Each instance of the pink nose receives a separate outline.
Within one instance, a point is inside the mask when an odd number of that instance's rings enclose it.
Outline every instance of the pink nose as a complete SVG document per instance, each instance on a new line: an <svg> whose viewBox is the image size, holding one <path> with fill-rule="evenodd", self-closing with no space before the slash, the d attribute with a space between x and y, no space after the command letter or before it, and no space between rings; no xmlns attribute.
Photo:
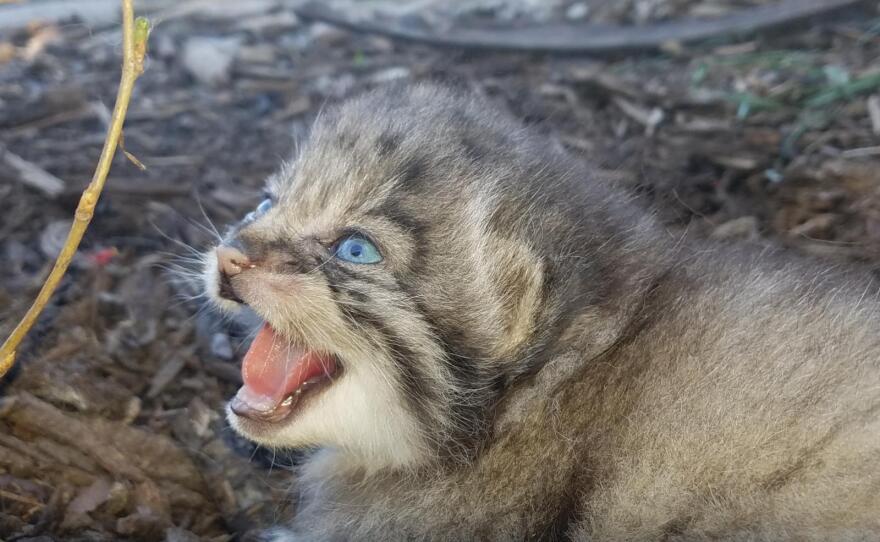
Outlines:
<svg viewBox="0 0 880 542"><path fill-rule="evenodd" d="M254 267L248 257L239 250L230 246L224 245L220 245L215 250L218 263L218 268L220 272L228 277L234 276L240 273L245 269Z"/></svg>

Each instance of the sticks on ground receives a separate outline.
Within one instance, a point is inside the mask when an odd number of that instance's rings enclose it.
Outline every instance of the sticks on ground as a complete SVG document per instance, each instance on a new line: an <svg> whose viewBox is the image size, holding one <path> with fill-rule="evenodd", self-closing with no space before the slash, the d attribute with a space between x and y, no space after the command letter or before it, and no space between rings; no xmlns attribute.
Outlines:
<svg viewBox="0 0 880 542"><path fill-rule="evenodd" d="M135 81L143 71L144 62L150 26L148 20L141 18L134 20L133 0L122 0L123 52L122 74L111 122L101 155L92 180L83 193L75 213L75 217L66 240L52 270L33 304L0 349L0 376L4 375L13 365L17 348L40 314L58 285L69 265L91 220L106 179L122 133L122 128Z"/></svg>

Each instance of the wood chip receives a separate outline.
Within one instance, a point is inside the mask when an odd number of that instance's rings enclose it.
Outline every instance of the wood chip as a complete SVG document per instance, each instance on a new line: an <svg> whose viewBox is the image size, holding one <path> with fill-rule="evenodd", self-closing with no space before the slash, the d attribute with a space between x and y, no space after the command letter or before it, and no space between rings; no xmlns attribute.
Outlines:
<svg viewBox="0 0 880 542"><path fill-rule="evenodd" d="M165 362L159 370L155 374L152 379L147 395L150 398L158 397L166 387L179 373L185 365L185 359L181 356L174 356Z"/></svg>
<svg viewBox="0 0 880 542"><path fill-rule="evenodd" d="M751 171L756 169L759 165L758 159L750 156L709 156L708 158L715 163L731 169L742 171Z"/></svg>
<svg viewBox="0 0 880 542"><path fill-rule="evenodd" d="M838 219L838 215L831 213L822 213L812 217L805 222L791 229L788 233L793 236L802 236L810 238L826 235L831 228Z"/></svg>
<svg viewBox="0 0 880 542"><path fill-rule="evenodd" d="M89 486L80 490L77 495L68 506L68 513L83 514L88 513L96 509L110 498L112 485L108 479L102 477L97 479Z"/></svg>
<svg viewBox="0 0 880 542"><path fill-rule="evenodd" d="M653 135L658 125L662 122L665 117L663 110L657 107L649 109L645 107L629 101L621 97L617 96L612 100L628 117L645 126L646 135Z"/></svg>
<svg viewBox="0 0 880 542"><path fill-rule="evenodd" d="M35 164L24 159L8 150L2 145L0 145L0 156L5 164L17 172L17 179L25 184L41 191L51 198L55 198L65 190L65 184L62 180L41 168Z"/></svg>
<svg viewBox="0 0 880 542"><path fill-rule="evenodd" d="M845 158L854 158L876 156L880 155L880 146L872 146L870 147L865 147L853 149L846 150L841 153L841 156Z"/></svg>
<svg viewBox="0 0 880 542"><path fill-rule="evenodd" d="M0 498L8 500L12 500L23 504L27 504L38 508L44 506L43 504L25 495L20 495L6 490L0 489Z"/></svg>
<svg viewBox="0 0 880 542"><path fill-rule="evenodd" d="M142 480L146 478L145 474L132 463L131 459L112 446L104 446L94 434L94 430L81 420L65 413L27 393L17 395L13 408L3 416L12 423L73 446L84 452L109 472L134 480Z"/></svg>
<svg viewBox="0 0 880 542"><path fill-rule="evenodd" d="M34 61L45 49L49 45L58 42L61 36L58 26L52 25L48 25L38 29L30 38L21 53L22 58L29 62Z"/></svg>
<svg viewBox="0 0 880 542"><path fill-rule="evenodd" d="M872 126L872 130L875 135L880 135L880 95L875 94L869 97L867 101L867 106Z"/></svg>
<svg viewBox="0 0 880 542"><path fill-rule="evenodd" d="M278 122L304 113L308 111L313 107L310 98L307 96L300 96L290 101L284 109L277 112L272 115L272 120Z"/></svg>
<svg viewBox="0 0 880 542"><path fill-rule="evenodd" d="M115 476L137 482L143 482L149 479L166 480L195 491L203 490L203 481L199 472L188 456L167 437L146 432L119 422L84 417L66 413L25 392L16 395L10 407L0 412L0 417L13 425L72 447L82 452L107 472Z"/></svg>
<svg viewBox="0 0 880 542"><path fill-rule="evenodd" d="M571 69L569 75L571 82L585 84L609 94L626 96L632 99L638 99L643 96L639 89L629 81L623 79L607 72L604 65L592 65L588 66L578 66Z"/></svg>
<svg viewBox="0 0 880 542"><path fill-rule="evenodd" d="M710 233L711 237L717 239L732 239L736 238L745 239L753 239L758 237L758 221L756 217L752 216L745 216L730 220L719 225Z"/></svg>

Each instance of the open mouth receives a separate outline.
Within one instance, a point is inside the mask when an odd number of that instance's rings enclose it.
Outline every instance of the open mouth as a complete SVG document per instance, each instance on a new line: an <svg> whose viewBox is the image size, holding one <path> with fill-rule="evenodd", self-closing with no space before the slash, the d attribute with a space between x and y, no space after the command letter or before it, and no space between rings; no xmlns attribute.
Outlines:
<svg viewBox="0 0 880 542"><path fill-rule="evenodd" d="M276 333L267 322L257 334L244 358L242 365L243 386L230 403L230 408L237 416L256 421L274 423L283 421L290 417L305 398L331 385L340 369L335 356L301 348Z"/></svg>

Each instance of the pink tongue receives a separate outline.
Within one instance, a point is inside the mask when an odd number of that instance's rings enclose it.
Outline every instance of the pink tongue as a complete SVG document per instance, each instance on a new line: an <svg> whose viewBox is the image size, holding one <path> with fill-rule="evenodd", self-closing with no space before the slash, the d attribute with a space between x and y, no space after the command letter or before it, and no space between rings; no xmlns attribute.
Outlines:
<svg viewBox="0 0 880 542"><path fill-rule="evenodd" d="M242 374L244 385L236 396L254 409L266 411L274 409L287 397L308 380L333 370L331 358L295 347L281 337L277 336L271 327L267 322L259 331L244 358L242 366Z"/></svg>

